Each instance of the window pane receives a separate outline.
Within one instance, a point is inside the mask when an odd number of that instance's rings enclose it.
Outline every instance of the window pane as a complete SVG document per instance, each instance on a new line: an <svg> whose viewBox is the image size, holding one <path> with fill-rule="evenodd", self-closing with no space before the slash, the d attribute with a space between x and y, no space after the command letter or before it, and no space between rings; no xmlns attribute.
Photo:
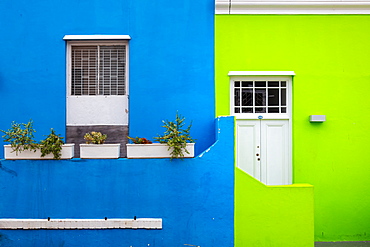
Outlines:
<svg viewBox="0 0 370 247"><path fill-rule="evenodd" d="M281 89L281 106L286 106L286 89Z"/></svg>
<svg viewBox="0 0 370 247"><path fill-rule="evenodd" d="M235 93L234 91L234 105L236 106L240 106L240 89L234 89Z"/></svg>
<svg viewBox="0 0 370 247"><path fill-rule="evenodd" d="M253 113L253 108L247 108L243 107L242 109L242 113Z"/></svg>
<svg viewBox="0 0 370 247"><path fill-rule="evenodd" d="M255 87L266 87L266 81L255 81Z"/></svg>
<svg viewBox="0 0 370 247"><path fill-rule="evenodd" d="M234 83L234 87L240 87L240 81L235 81Z"/></svg>
<svg viewBox="0 0 370 247"><path fill-rule="evenodd" d="M100 95L125 95L125 76L124 78L125 70L125 47L126 46L121 45L110 46L100 46L100 78L99 85Z"/></svg>
<svg viewBox="0 0 370 247"><path fill-rule="evenodd" d="M286 87L286 81L281 81L281 87Z"/></svg>
<svg viewBox="0 0 370 247"><path fill-rule="evenodd" d="M266 113L266 108L264 107L262 108L255 108L255 113Z"/></svg>
<svg viewBox="0 0 370 247"><path fill-rule="evenodd" d="M235 113L240 113L240 108L235 108Z"/></svg>
<svg viewBox="0 0 370 247"><path fill-rule="evenodd" d="M281 113L286 113L286 107L281 107Z"/></svg>
<svg viewBox="0 0 370 247"><path fill-rule="evenodd" d="M255 89L255 106L265 106L266 104L266 89Z"/></svg>
<svg viewBox="0 0 370 247"><path fill-rule="evenodd" d="M97 68L98 64L97 59L97 46L72 46L71 60L72 60L71 67L72 65L71 74L71 95L96 95L97 91Z"/></svg>
<svg viewBox="0 0 370 247"><path fill-rule="evenodd" d="M242 89L242 106L253 106L253 90L251 89Z"/></svg>
<svg viewBox="0 0 370 247"><path fill-rule="evenodd" d="M279 108L277 107L269 107L268 109L268 113L279 113Z"/></svg>
<svg viewBox="0 0 370 247"><path fill-rule="evenodd" d="M268 83L268 87L279 87L279 81L269 81Z"/></svg>
<svg viewBox="0 0 370 247"><path fill-rule="evenodd" d="M279 106L279 89L268 89L268 105L271 106Z"/></svg>
<svg viewBox="0 0 370 247"><path fill-rule="evenodd" d="M242 87L253 87L253 81L242 81Z"/></svg>

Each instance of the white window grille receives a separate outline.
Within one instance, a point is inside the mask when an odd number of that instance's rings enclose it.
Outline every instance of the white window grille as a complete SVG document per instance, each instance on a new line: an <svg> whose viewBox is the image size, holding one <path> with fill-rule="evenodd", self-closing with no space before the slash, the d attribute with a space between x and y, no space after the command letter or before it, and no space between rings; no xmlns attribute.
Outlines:
<svg viewBox="0 0 370 247"><path fill-rule="evenodd" d="M90 44L88 45L71 45L71 80L70 89L71 95L126 95L126 45L97 44L97 45Z"/></svg>
<svg viewBox="0 0 370 247"><path fill-rule="evenodd" d="M234 113L287 113L287 81L281 80L235 80L233 85L234 91Z"/></svg>

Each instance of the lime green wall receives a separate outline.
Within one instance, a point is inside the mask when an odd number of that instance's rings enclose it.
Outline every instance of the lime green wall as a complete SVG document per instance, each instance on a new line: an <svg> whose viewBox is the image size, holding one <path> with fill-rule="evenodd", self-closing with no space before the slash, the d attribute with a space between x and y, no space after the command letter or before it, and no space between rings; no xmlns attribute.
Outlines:
<svg viewBox="0 0 370 247"><path fill-rule="evenodd" d="M235 226L235 242L235 246L262 247L268 246L287 247L313 247L314 243L313 200L313 186L309 185L266 186L236 167L235 175L236 179L235 190L236 190L235 205Z"/></svg>
<svg viewBox="0 0 370 247"><path fill-rule="evenodd" d="M216 53L216 115L229 115L229 82L228 71L263 70L283 70L296 71L293 83L293 178L295 183L308 183L315 186L315 241L351 241L370 240L370 161L369 148L370 98L368 94L370 90L370 16L330 15L216 15L215 31ZM327 121L323 123L311 123L307 120L311 114L323 114L327 116ZM249 229L238 220L235 224L235 232ZM240 208L245 201L236 200L236 208ZM236 198L240 197L240 188L236 188ZM240 183L236 177L236 184Z"/></svg>

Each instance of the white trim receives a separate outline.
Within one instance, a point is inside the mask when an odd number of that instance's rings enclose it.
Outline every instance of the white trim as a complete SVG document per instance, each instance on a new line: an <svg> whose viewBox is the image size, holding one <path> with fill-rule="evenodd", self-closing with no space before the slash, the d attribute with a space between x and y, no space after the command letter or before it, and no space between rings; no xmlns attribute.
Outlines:
<svg viewBox="0 0 370 247"><path fill-rule="evenodd" d="M296 72L292 71L229 71L228 76L294 76Z"/></svg>
<svg viewBox="0 0 370 247"><path fill-rule="evenodd" d="M70 40L129 40L132 38L128 35L65 35L62 39L67 41Z"/></svg>
<svg viewBox="0 0 370 247"><path fill-rule="evenodd" d="M229 71L232 72L236 72L234 76L230 76L229 72L230 79L229 83L230 103L229 107L230 111L230 115L235 116L236 119L241 120L253 119L255 120L262 116L262 119L266 120L269 119L277 119L275 120L282 119L280 120L287 119L292 119L292 85L294 72L292 71ZM285 113L234 113L234 81L251 80L259 80L263 75L263 80L287 80L287 96L286 100L287 112ZM283 75L283 72L292 72L293 74L289 74ZM276 75L276 72L282 72L282 75ZM246 74L243 72L251 72L250 74ZM241 76L236 74L241 72ZM273 72L272 75L268 73ZM256 72L257 74L253 74Z"/></svg>
<svg viewBox="0 0 370 247"><path fill-rule="evenodd" d="M0 219L0 229L8 229L12 230L21 229L88 229L162 229L162 218L139 218L137 219L48 219Z"/></svg>
<svg viewBox="0 0 370 247"><path fill-rule="evenodd" d="M216 0L215 9L215 14L370 14L370 0L365 0L361 1L355 0L340 1L336 0L316 1L310 0L287 0L283 1L277 0Z"/></svg>
<svg viewBox="0 0 370 247"><path fill-rule="evenodd" d="M77 39L64 39L67 41L66 62L66 94L67 104L66 102L67 109L66 114L67 126L104 125L128 125L129 93L129 41L124 39L118 40L118 37L131 37L127 35L66 35L65 38L70 36L77 37L96 37L90 39L86 38L81 40ZM81 95L71 95L71 60L72 46L97 45L126 45L126 67L125 71L126 75L125 89L126 95L95 95L91 96ZM120 105L120 108L116 108L108 107L102 110L100 106L105 106L109 105L114 106ZM94 112L101 112L99 118L96 117ZM104 39L100 39L97 37L104 37ZM79 100L78 104L74 103ZM75 108L72 107L74 104Z"/></svg>

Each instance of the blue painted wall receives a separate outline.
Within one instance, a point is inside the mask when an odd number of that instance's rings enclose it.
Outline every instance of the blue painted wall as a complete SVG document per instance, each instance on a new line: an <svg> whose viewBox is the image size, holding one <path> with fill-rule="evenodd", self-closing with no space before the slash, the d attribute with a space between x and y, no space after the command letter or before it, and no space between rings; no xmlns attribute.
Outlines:
<svg viewBox="0 0 370 247"><path fill-rule="evenodd" d="M174 119L177 110L186 117L189 123L193 120L192 136L197 139L196 152L198 154L214 142L213 123L214 115L214 19L214 0L188 0L179 1L165 0L152 1L144 0L111 0L77 1L71 0L31 1L21 0L11 1L0 1L1 12L0 19L0 52L2 56L0 63L0 129L9 129L11 121L26 122L30 119L34 119L38 140L48 133L51 126L65 136L66 72L65 66L66 46L63 36L69 34L123 34L131 36L130 47L130 118L129 123L130 135L150 138L163 133L161 119ZM4 156L1 148L0 157Z"/></svg>
<svg viewBox="0 0 370 247"><path fill-rule="evenodd" d="M234 131L233 117L223 117L216 120L217 142L206 152L195 158L182 160L155 159L84 160L78 159L57 161L53 160L23 161L0 160L0 218L132 218L136 216L142 218L150 217L163 219L163 230L157 230L0 230L0 246L159 246L183 246L189 244L200 246L234 246L234 147L233 143Z"/></svg>

